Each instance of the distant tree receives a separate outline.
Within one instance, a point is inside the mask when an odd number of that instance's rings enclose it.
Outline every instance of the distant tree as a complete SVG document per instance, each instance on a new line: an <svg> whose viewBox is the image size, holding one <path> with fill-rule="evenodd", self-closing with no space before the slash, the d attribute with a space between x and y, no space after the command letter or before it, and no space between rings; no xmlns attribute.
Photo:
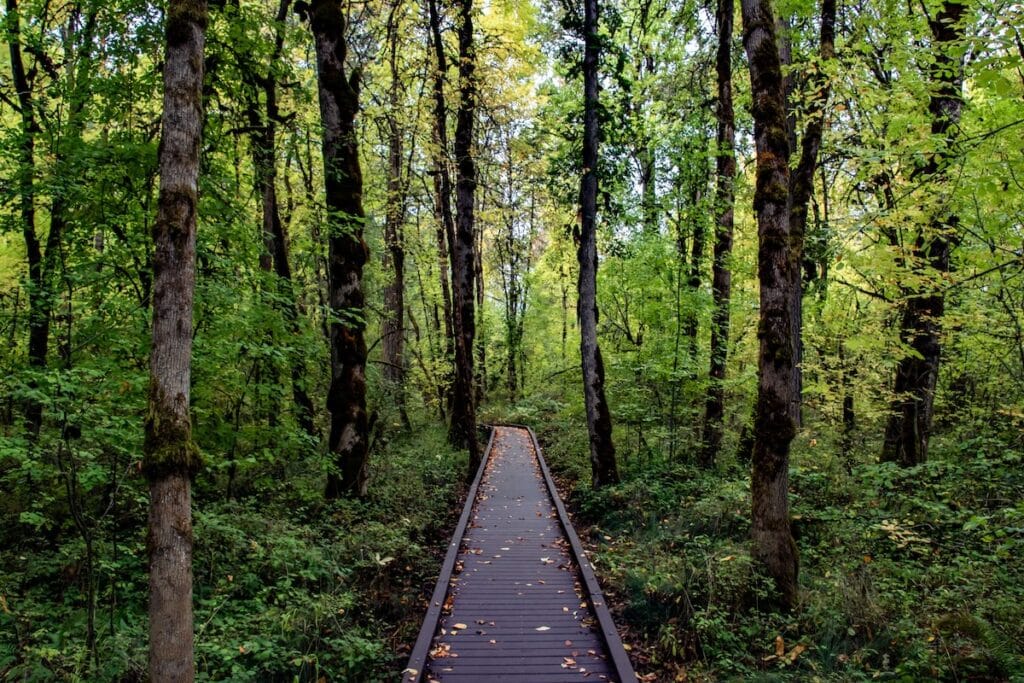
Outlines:
<svg viewBox="0 0 1024 683"><path fill-rule="evenodd" d="M386 117L387 157L387 193L384 230L385 247L384 266L391 269L391 279L384 289L385 314L382 326L383 374L388 384L388 391L394 396L401 420L406 429L411 428L405 402L405 361L404 356L405 334L405 253L403 233L408 192L408 178L403 169L404 135L401 122L403 83L399 67L400 23L403 0L391 0L386 25L386 45L390 79Z"/></svg>
<svg viewBox="0 0 1024 683"><path fill-rule="evenodd" d="M619 479L612 435L612 423L604 388L605 372L597 337L598 308L597 303L597 277L598 261L596 239L596 216L597 212L599 123L598 116L598 71L600 44L598 33L599 9L597 0L584 0L584 55L583 64L584 98L583 164L580 193L581 221L577 255L580 269L578 283L578 313L581 335L581 357L593 487L617 483Z"/></svg>
<svg viewBox="0 0 1024 683"><path fill-rule="evenodd" d="M284 26L293 0L280 0L274 19L273 46L268 65L259 70L250 55L245 53L237 54L245 84L245 111L250 129L255 184L261 200L263 250L260 255L260 268L267 273L272 272L277 276L280 307L290 332L296 335L300 333L299 313L288 250L288 242L281 214L277 188L277 126L283 119L278 106L278 72L284 44ZM292 354L289 365L296 418L303 431L310 436L318 434L314 423L315 409L306 387L307 375L305 361L300 355ZM263 95L261 112L259 93Z"/></svg>
<svg viewBox="0 0 1024 683"><path fill-rule="evenodd" d="M731 282L730 259L733 241L734 215L734 183L736 172L735 149L735 124L732 91L732 46L734 11L734 0L718 0L716 16L718 36L716 67L718 82L718 93L716 105L717 127L716 170L717 179L716 204L717 217L715 234L712 288L714 307L712 315L709 384L705 412L701 463L707 467L713 466L720 451L724 428L724 383L727 367L729 334Z"/></svg>
<svg viewBox="0 0 1024 683"><path fill-rule="evenodd" d="M327 402L331 418L329 448L334 457L336 469L328 474L326 497L330 499L343 495L364 496L367 492L369 423L366 407L366 384L365 303L362 278L369 251L363 236L365 216L362 204L363 189L355 123L359 108L360 71L347 72L346 22L340 3L333 0L314 0L311 4L297 3L295 8L308 16L315 42L321 122L323 129L322 148L325 178L329 254L328 262L331 356L331 382Z"/></svg>
<svg viewBox="0 0 1024 683"><path fill-rule="evenodd" d="M203 118L202 92L207 4L204 0L171 0L167 10L162 131L160 150L160 184L157 217L154 227L152 330L148 414L146 418L143 467L150 489L149 534L150 638L149 663L151 680L159 683L189 681L194 679L193 643L191 478L200 466L200 455L193 440L190 413L190 392L198 198L199 153Z"/></svg>
<svg viewBox="0 0 1024 683"><path fill-rule="evenodd" d="M964 38L963 20L966 6L958 0L945 0L936 14L928 20L934 47L929 75L932 85L928 106L931 137L938 145L913 175L930 182L942 199L929 225L918 228L912 238L908 260L915 270L932 269L940 278L937 284L929 280L922 288L903 286L904 303L900 331L901 340L913 351L903 357L897 366L891 412L885 432L882 460L912 466L926 461L934 411L934 398L941 354L941 323L945 310L944 280L940 277L949 272L952 248L960 241L959 216L944 205L948 202L948 167L959 156L955 146L963 105L963 66L960 47Z"/></svg>

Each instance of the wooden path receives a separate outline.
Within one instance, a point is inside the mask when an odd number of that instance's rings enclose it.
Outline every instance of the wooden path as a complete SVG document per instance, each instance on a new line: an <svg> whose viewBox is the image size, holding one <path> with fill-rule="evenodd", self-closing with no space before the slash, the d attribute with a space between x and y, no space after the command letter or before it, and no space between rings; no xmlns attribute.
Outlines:
<svg viewBox="0 0 1024 683"><path fill-rule="evenodd" d="M422 628L403 678L406 682L483 683L489 682L558 683L569 681L614 681L632 683L635 677L592 570L560 500L531 429L503 425L495 428L450 547Z"/></svg>

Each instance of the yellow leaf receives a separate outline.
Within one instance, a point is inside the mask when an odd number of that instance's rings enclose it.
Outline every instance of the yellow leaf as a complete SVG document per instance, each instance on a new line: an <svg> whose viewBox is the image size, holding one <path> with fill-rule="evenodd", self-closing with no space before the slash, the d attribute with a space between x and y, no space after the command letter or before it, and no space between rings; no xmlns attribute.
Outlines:
<svg viewBox="0 0 1024 683"><path fill-rule="evenodd" d="M784 640L781 635L776 637L774 644L775 650L775 655L778 657L782 657L785 652L785 644Z"/></svg>

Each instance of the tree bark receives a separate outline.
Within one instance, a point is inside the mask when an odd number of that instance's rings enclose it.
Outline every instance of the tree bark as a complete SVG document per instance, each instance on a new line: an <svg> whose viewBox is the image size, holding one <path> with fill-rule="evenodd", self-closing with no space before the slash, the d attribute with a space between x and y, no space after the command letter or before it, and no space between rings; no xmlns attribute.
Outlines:
<svg viewBox="0 0 1024 683"><path fill-rule="evenodd" d="M475 265L474 199L477 181L475 162L472 155L473 133L477 95L475 79L475 54L472 17L472 0L460 0L458 32L459 54L459 78L460 100L457 114L454 148L457 174L456 191L456 238L451 244L452 288L455 335L455 370L451 416L448 437L451 445L469 450L469 476L473 477L479 465L480 456L476 435L474 371L475 303L474 299Z"/></svg>
<svg viewBox="0 0 1024 683"><path fill-rule="evenodd" d="M789 450L796 429L791 407L793 401L795 362L793 347L795 328L790 306L794 288L799 288L799 271L794 269L791 257L792 245L789 227L789 156L784 89L774 20L770 0L741 0L744 40L749 62L757 158L754 206L757 218L759 240L758 265L760 283L759 374L752 473L752 534L754 559L765 568L774 582L779 605L788 610L797 599L798 555L790 527L788 493Z"/></svg>
<svg viewBox="0 0 1024 683"><path fill-rule="evenodd" d="M319 100L323 133L322 150L325 173L325 195L327 211L329 288L331 356L331 383L327 403L331 418L329 448L334 457L335 469L329 473L325 495L329 500L344 495L363 497L367 492L369 424L366 408L366 386L365 301L362 283L363 268L368 258L368 249L363 237L365 215L362 205L362 180L354 120L359 110L359 70L346 74L346 23L339 3L329 0L314 0L309 7L309 19L316 46Z"/></svg>
<svg viewBox="0 0 1024 683"><path fill-rule="evenodd" d="M454 372L455 341L456 333L450 280L455 276L448 271L455 240L455 219L452 204L452 185L449 161L449 146L447 112L444 90L444 79L448 69L441 29L441 19L436 0L427 0L430 41L434 51L436 66L433 76L434 120L434 174L435 212L438 220L437 233L439 276L443 305L446 359L451 360ZM444 393L449 413L454 404L454 387L451 376L445 376Z"/></svg>
<svg viewBox="0 0 1024 683"><path fill-rule="evenodd" d="M202 90L207 3L203 0L171 0L167 10L162 131L160 150L160 185L157 218L154 225L152 332L148 413L145 425L143 468L150 487L149 534L149 589L150 679L156 683L190 681L194 678L193 646L191 478L200 466L200 455L193 441L190 414L190 383L200 142L203 122Z"/></svg>
<svg viewBox="0 0 1024 683"><path fill-rule="evenodd" d="M581 206L581 223L577 256L580 268L578 283L578 315L581 333L581 355L584 395L592 471L592 484L595 488L619 482L610 414L604 391L604 366L597 338L598 309L597 304L597 279L598 259L596 241L596 217L597 209L599 124L598 115L599 13L598 0L584 0L584 54L583 67L584 89L584 114L583 163L580 196Z"/></svg>
<svg viewBox="0 0 1024 683"><path fill-rule="evenodd" d="M716 170L717 174L716 203L717 216L714 249L712 293L714 302L711 331L709 386L705 409L703 440L700 462L705 467L711 468L718 458L724 431L724 381L726 376L730 318L731 274L729 263L733 241L734 217L734 181L736 173L735 148L735 122L732 92L732 72L731 53L734 11L734 0L718 0L717 11L718 41L716 64L718 82Z"/></svg>
<svg viewBox="0 0 1024 683"><path fill-rule="evenodd" d="M905 291L906 301L901 323L901 340L914 351L901 359L897 367L891 412L887 425L881 459L909 467L926 461L934 411L934 398L941 354L941 321L945 307L941 276L936 284L927 286L923 291ZM945 0L939 12L929 22L935 46L931 77L933 87L929 102L932 140L940 141L940 147L915 174L930 179L942 190L948 183L946 169L957 154L954 147L963 105L963 58L955 56L956 45L964 39L963 17L966 7L957 0ZM936 215L927 230L919 230L914 241L910 262L915 269L922 263L940 276L949 272L952 248L958 240L959 217L952 212L944 216ZM948 201L948 190L941 200Z"/></svg>

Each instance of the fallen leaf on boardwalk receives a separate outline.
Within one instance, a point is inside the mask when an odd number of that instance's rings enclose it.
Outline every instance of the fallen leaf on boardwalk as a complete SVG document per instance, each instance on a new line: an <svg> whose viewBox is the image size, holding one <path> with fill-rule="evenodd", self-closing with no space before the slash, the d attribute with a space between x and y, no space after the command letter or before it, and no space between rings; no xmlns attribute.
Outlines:
<svg viewBox="0 0 1024 683"><path fill-rule="evenodd" d="M568 668L576 666L576 661L569 657L564 657L560 668Z"/></svg>
<svg viewBox="0 0 1024 683"><path fill-rule="evenodd" d="M463 630L468 628L469 627L465 624L461 623L457 623L453 625L453 628Z"/></svg>
<svg viewBox="0 0 1024 683"><path fill-rule="evenodd" d="M548 626L541 626L534 629L537 631L546 631L550 630L550 627Z"/></svg>
<svg viewBox="0 0 1024 683"><path fill-rule="evenodd" d="M494 639L492 639L488 641L490 644L495 645L497 641Z"/></svg>
<svg viewBox="0 0 1024 683"><path fill-rule="evenodd" d="M571 640L565 640L564 645L567 647L571 647L573 643L572 642Z"/></svg>
<svg viewBox="0 0 1024 683"><path fill-rule="evenodd" d="M774 644L775 650L775 656L780 657L784 656L785 650L785 644L784 640L781 635L776 637Z"/></svg>

